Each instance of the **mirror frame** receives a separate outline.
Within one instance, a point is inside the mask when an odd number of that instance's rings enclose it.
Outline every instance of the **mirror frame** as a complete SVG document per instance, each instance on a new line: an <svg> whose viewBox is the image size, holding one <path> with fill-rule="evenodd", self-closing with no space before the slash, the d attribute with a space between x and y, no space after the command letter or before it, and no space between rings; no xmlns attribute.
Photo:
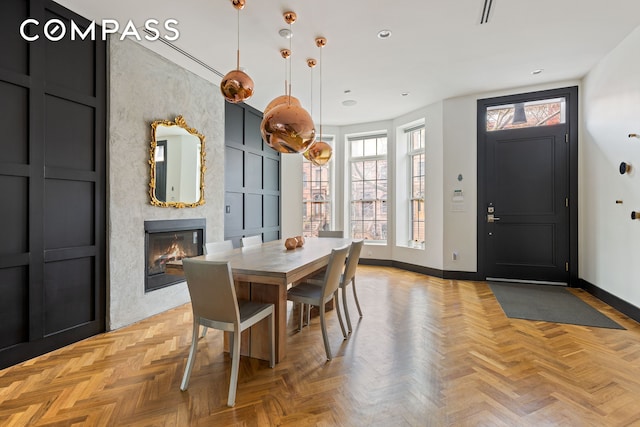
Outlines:
<svg viewBox="0 0 640 427"><path fill-rule="evenodd" d="M194 128L189 127L183 117L180 115L175 118L175 121L163 120L154 121L151 125L152 129L152 139L150 144L149 157L150 172L149 193L151 205L161 207L174 207L178 208L195 207L205 204L204 188L205 186L205 159L206 155L205 144L205 137ZM176 202L170 202L158 200L155 194L156 186L156 168L155 155L157 144L157 126L177 126L183 128L189 133L199 138L201 143L200 156L200 199L194 203L188 203L180 201Z"/></svg>

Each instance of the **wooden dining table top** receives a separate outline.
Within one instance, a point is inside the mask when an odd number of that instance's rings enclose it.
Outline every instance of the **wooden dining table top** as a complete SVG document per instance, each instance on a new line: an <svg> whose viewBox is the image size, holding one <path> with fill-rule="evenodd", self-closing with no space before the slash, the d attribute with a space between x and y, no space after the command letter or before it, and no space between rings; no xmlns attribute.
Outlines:
<svg viewBox="0 0 640 427"><path fill-rule="evenodd" d="M301 279L310 273L327 265L332 249L342 247L351 243L353 239L347 238L326 238L306 238L303 246L288 251L284 245L284 240L266 242L262 244L199 256L193 259L213 261L229 261L235 280L258 281L262 283L287 284ZM181 261L167 263L167 272L182 273L182 265Z"/></svg>

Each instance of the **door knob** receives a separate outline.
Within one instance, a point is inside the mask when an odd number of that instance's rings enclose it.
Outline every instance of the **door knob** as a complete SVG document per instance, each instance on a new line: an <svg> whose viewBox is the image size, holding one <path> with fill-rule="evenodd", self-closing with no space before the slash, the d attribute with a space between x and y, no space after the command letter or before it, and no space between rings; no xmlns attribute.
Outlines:
<svg viewBox="0 0 640 427"><path fill-rule="evenodd" d="M488 214L487 217L487 221L488 223L492 223L500 220L501 218L493 216L495 215L493 214Z"/></svg>

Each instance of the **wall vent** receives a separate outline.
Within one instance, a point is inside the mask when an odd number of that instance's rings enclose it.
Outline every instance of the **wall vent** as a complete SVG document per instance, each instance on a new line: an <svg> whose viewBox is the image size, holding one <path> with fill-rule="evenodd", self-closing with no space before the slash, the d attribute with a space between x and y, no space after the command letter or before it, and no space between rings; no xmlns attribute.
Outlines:
<svg viewBox="0 0 640 427"><path fill-rule="evenodd" d="M194 62L217 75L222 78L225 74L217 70L201 60L165 39L161 37L156 40L161 42L190 60ZM152 32L146 29L142 30L154 38L157 35Z"/></svg>

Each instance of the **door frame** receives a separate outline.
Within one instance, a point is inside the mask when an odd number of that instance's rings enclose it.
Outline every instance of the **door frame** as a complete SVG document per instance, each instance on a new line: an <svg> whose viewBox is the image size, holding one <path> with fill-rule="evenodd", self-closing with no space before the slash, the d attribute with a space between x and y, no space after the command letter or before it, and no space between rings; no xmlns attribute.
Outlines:
<svg viewBox="0 0 640 427"><path fill-rule="evenodd" d="M492 98L478 99L477 104L477 240L477 270L481 280L486 280L486 255L485 251L487 234L486 217L486 207L487 203L485 173L486 154L484 148L486 129L485 123L486 118L485 114L487 107L506 104L561 97L566 98L567 106L567 120L569 132L569 160L568 176L569 206L569 262L568 285L572 287L578 286L578 127L578 86L561 88L517 94Z"/></svg>

